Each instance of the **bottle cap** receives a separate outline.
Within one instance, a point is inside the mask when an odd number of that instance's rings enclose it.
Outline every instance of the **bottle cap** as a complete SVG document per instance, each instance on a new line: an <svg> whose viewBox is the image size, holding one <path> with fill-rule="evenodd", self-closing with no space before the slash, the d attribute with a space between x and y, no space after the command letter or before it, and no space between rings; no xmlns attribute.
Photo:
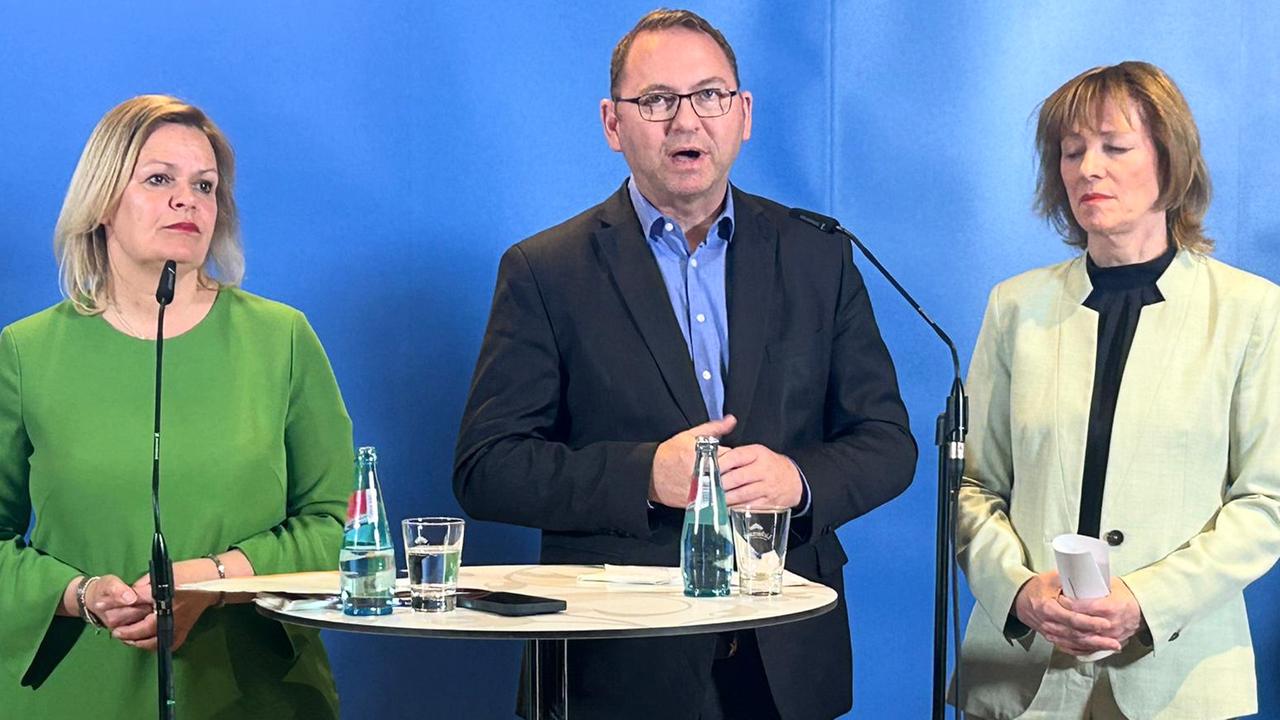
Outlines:
<svg viewBox="0 0 1280 720"><path fill-rule="evenodd" d="M719 444L719 437L706 435L707 436L696 436L696 445L701 446L705 445L718 446Z"/></svg>
<svg viewBox="0 0 1280 720"><path fill-rule="evenodd" d="M370 446L359 447L357 454L357 459L361 461L376 461L377 459L376 447Z"/></svg>

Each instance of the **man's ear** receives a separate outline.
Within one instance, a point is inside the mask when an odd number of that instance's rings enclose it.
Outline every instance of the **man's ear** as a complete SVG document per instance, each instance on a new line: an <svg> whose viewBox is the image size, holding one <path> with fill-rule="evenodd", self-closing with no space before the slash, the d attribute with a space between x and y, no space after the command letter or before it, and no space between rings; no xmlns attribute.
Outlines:
<svg viewBox="0 0 1280 720"><path fill-rule="evenodd" d="M616 111L616 103L612 100L607 98L600 101L600 107L602 127L607 142L610 148L616 152L621 152L622 150L618 129L618 119Z"/></svg>

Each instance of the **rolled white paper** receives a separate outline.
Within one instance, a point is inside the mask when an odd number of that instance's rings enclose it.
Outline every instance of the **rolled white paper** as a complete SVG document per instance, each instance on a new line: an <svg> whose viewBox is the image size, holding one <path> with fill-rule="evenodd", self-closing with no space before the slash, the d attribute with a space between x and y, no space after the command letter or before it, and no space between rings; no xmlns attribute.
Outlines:
<svg viewBox="0 0 1280 720"><path fill-rule="evenodd" d="M1064 594L1073 599L1094 599L1106 597L1110 594L1109 546L1099 538L1074 534L1063 534L1053 539L1052 545ZM1082 662L1093 662L1112 655L1114 651L1102 650L1083 656L1077 656Z"/></svg>

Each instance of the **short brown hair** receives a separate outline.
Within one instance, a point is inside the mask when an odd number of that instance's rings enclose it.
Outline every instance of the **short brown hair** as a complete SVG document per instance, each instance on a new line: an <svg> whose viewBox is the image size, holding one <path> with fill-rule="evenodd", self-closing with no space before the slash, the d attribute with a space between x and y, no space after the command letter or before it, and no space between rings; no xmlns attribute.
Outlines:
<svg viewBox="0 0 1280 720"><path fill-rule="evenodd" d="M1207 254L1213 250L1213 241L1203 234L1203 220L1213 195L1208 170L1201 151L1199 133L1185 97L1165 71L1147 62L1127 61L1120 64L1093 68L1071 79L1040 104L1036 140L1039 163L1034 209L1060 232L1069 245L1085 249L1088 235L1075 219L1060 171L1062 137L1078 127L1096 130L1107 102L1111 102L1128 117L1129 100L1135 103L1157 151L1160 195L1155 203L1166 211L1166 225L1171 240L1179 247Z"/></svg>
<svg viewBox="0 0 1280 720"><path fill-rule="evenodd" d="M54 249L58 260L62 290L81 314L101 314L111 293L105 231L102 220L116 211L143 145L157 128L167 123L192 127L202 132L210 141L217 163L218 181L215 190L217 215L209 252L198 274L202 283L211 286L235 286L243 279L244 263L234 191L235 161L231 145L219 128L197 107L168 95L141 95L118 104L101 119L90 135L74 172L55 228Z"/></svg>
<svg viewBox="0 0 1280 720"><path fill-rule="evenodd" d="M734 84L740 84L736 56L732 48L721 32L699 15L689 10L660 8L643 16L629 32L620 39L613 52L610 69L610 95L616 98L621 77L628 53L637 35L643 32L682 28L706 34L714 40L724 53L732 69Z"/></svg>

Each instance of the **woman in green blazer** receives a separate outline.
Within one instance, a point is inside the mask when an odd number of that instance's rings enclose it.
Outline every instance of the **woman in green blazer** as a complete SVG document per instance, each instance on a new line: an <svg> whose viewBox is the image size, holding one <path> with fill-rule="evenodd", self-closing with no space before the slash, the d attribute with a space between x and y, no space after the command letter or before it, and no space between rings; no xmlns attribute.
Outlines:
<svg viewBox="0 0 1280 720"><path fill-rule="evenodd" d="M1146 63L1128 62L1085 72L1058 90L1041 105L1037 136L1040 164L1037 207L1083 253L1072 260L1016 276L993 289L970 368L971 418L967 465L960 497L958 553L977 601L963 644L960 704L971 718L1153 718L1186 720L1236 717L1257 712L1254 661L1242 590L1273 566L1280 548L1280 287L1208 257L1213 245L1201 230L1211 191L1194 121L1180 91L1160 69ZM1074 601L1062 595L1050 542L1069 532L1098 536L1110 544L1111 594L1100 600ZM1115 653L1094 663L1077 659L1101 649Z"/></svg>
<svg viewBox="0 0 1280 720"><path fill-rule="evenodd" d="M169 96L140 96L113 108L94 129L77 166L58 223L55 242L66 300L0 331L0 618L0 707L7 718L150 717L156 708L156 627L147 572L152 524L149 496L157 282L165 260L177 260L178 284L165 323L164 453L161 506L177 584L225 577L333 568L337 562L352 455L351 426L325 353L304 317L298 311L236 289L243 267L233 193L234 156L223 134L200 110ZM247 605L220 606L216 595L179 592L175 605L175 687L181 718L337 717L337 696L319 635L268 621Z"/></svg>

